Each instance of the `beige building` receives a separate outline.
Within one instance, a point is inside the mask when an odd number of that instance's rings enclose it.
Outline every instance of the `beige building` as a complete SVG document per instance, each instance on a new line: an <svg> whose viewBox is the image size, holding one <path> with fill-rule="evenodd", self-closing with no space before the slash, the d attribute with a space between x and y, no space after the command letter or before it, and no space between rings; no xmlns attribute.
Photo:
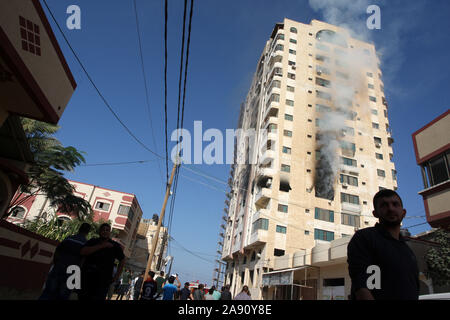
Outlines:
<svg viewBox="0 0 450 320"><path fill-rule="evenodd" d="M113 239L120 243L124 250L125 256L129 258L131 255L139 224L141 220L143 213L138 201L135 195L118 191L112 190L89 184L68 180L75 188L75 195L89 202L94 212L94 219L97 221L101 219L111 222L112 228L119 231L119 235ZM46 219L53 217L56 213L59 219L64 220L73 219L77 215L61 213L55 208L50 206L50 202L46 196L38 194L39 195L21 195L18 202L24 197L29 196L26 200L12 209L12 214L6 219L10 222L21 225L25 220L32 220L38 217Z"/></svg>
<svg viewBox="0 0 450 320"><path fill-rule="evenodd" d="M227 222L223 236L222 260L228 263L224 282L231 284L232 294L238 293L244 285L249 285L253 298L267 297L267 289L263 284L263 275L280 268L280 261L290 261L284 268L295 268L293 255L329 245L331 241L350 236L359 228L371 227L378 221L372 215L372 197L382 188L396 189L397 185L392 146L393 142L387 114L387 107L379 62L374 45L351 38L347 30L315 20L306 25L286 18L283 23L276 24L259 60L250 90L241 108L238 127L243 130L238 140L229 183L231 191L226 202L225 215ZM245 138L250 129L255 130L254 140ZM350 286L346 279L343 287Z"/></svg>
<svg viewBox="0 0 450 320"><path fill-rule="evenodd" d="M154 239L156 233L158 221L154 219L143 219L139 225L137 235L131 256L127 263L127 265L134 271L145 271L152 248ZM156 249L150 270L155 271L160 271L165 269L165 260L167 251L168 241L167 228L161 226Z"/></svg>
<svg viewBox="0 0 450 320"><path fill-rule="evenodd" d="M430 225L435 228L441 227L449 229L450 225L450 128L450 110L447 111L417 131L412 134L417 164L421 167L425 190L418 192L423 198L427 220Z"/></svg>

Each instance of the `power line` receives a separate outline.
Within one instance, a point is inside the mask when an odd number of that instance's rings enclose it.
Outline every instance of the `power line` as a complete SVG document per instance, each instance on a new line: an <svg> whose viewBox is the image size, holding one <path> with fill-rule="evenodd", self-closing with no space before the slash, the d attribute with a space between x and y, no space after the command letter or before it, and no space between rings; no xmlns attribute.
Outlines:
<svg viewBox="0 0 450 320"><path fill-rule="evenodd" d="M140 33L139 20L137 10L136 0L133 0L135 16L137 32L138 37L139 49L142 73L143 75L143 79L145 90L146 102L151 130L151 132L154 148L158 151L157 145L155 139L154 130L152 122L151 110L150 106L149 97L149 91L147 85L147 79L145 71L145 66L143 57L143 53L141 37ZM161 168L159 161L158 164L159 171L161 175L162 180L163 180Z"/></svg>
<svg viewBox="0 0 450 320"><path fill-rule="evenodd" d="M177 243L181 248L183 250L200 259L209 263L215 264L215 262L208 260L198 255L192 251L188 249L187 249L181 245L181 243L177 241L177 240L172 237L171 237L173 241Z"/></svg>
<svg viewBox="0 0 450 320"><path fill-rule="evenodd" d="M186 53L185 70L184 83L183 96L182 117L181 124L181 128L183 128L184 118L185 103L186 93L186 87L187 75L189 59L190 40L191 38L191 29L193 13L194 0L191 0L190 13L189 23L188 30L187 50Z"/></svg>
<svg viewBox="0 0 450 320"><path fill-rule="evenodd" d="M157 161L159 159L154 159L152 160L142 160L138 161L120 162L102 163L88 164L80 165L81 167L96 166L106 166L115 165L134 164L138 163L140 164L144 163Z"/></svg>
<svg viewBox="0 0 450 320"><path fill-rule="evenodd" d="M169 177L168 170L168 142L167 125L168 121L167 114L167 55L167 33L168 11L168 0L165 0L165 12L164 35L164 53L165 51L164 58L164 96L165 128L165 141L166 163L166 184L168 184Z"/></svg>
<svg viewBox="0 0 450 320"><path fill-rule="evenodd" d="M111 106L106 99L99 89L86 69L65 35L47 3L46 0L43 0L44 3L52 18L63 37L77 61L80 65L91 83L102 100L108 109L113 115L116 119L123 127L134 140L145 149L160 158L164 158L149 148L140 140L136 137L133 133L119 117L114 111Z"/></svg>

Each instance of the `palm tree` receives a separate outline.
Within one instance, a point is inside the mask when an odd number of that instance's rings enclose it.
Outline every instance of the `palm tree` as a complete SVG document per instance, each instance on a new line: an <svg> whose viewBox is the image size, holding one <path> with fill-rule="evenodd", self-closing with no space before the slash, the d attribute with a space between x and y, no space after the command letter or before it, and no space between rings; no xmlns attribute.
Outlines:
<svg viewBox="0 0 450 320"><path fill-rule="evenodd" d="M6 211L5 219L11 213L13 208L23 203L32 196L42 194L48 198L51 206L57 207L59 212L64 213L74 213L80 218L89 215L92 211L90 204L85 200L74 195L74 188L64 177L64 171L73 171L76 166L86 162L82 154L75 148L71 146L67 147L62 146L59 140L52 136L59 130L59 126L46 123L26 118L22 118L21 120L24 131L29 143L34 160L28 173L29 183L25 185L21 185L19 191L12 200ZM25 193L26 197L22 197Z"/></svg>

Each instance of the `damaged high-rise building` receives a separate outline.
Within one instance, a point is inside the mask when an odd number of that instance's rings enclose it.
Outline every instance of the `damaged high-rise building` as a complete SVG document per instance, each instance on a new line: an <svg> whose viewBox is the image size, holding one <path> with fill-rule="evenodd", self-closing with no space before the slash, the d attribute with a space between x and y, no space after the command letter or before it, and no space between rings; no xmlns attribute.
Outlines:
<svg viewBox="0 0 450 320"><path fill-rule="evenodd" d="M286 19L281 23L276 24L259 59L251 86L240 112L238 127L244 130L256 129L255 139L247 139L242 132L238 138L234 164L229 182L231 191L227 196L224 218L227 222L223 236L222 260L227 262L224 282L231 285L232 293L237 294L244 285L249 285L252 297L257 299L264 296L263 274L279 268L275 264L275 257L288 256L303 250L307 260L312 248L322 243L350 236L358 229L372 226L378 221L372 215L372 197L382 188L396 189L397 185L392 146L393 142L388 119L388 108L385 97L380 64L374 45L354 38L345 29L315 20L309 25Z"/></svg>

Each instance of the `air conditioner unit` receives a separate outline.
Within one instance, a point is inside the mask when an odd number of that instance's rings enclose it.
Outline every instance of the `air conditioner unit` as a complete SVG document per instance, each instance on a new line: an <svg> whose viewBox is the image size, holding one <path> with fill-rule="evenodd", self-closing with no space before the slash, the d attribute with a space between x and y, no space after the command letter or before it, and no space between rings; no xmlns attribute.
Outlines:
<svg viewBox="0 0 450 320"><path fill-rule="evenodd" d="M381 143L377 142L375 142L375 146L378 148L382 147L381 146Z"/></svg>
<svg viewBox="0 0 450 320"><path fill-rule="evenodd" d="M295 70L296 70L296 66L292 66L292 69Z"/></svg>
<svg viewBox="0 0 450 320"><path fill-rule="evenodd" d="M342 182L342 187L345 188L349 187L348 186L348 184L344 182L343 184Z"/></svg>

